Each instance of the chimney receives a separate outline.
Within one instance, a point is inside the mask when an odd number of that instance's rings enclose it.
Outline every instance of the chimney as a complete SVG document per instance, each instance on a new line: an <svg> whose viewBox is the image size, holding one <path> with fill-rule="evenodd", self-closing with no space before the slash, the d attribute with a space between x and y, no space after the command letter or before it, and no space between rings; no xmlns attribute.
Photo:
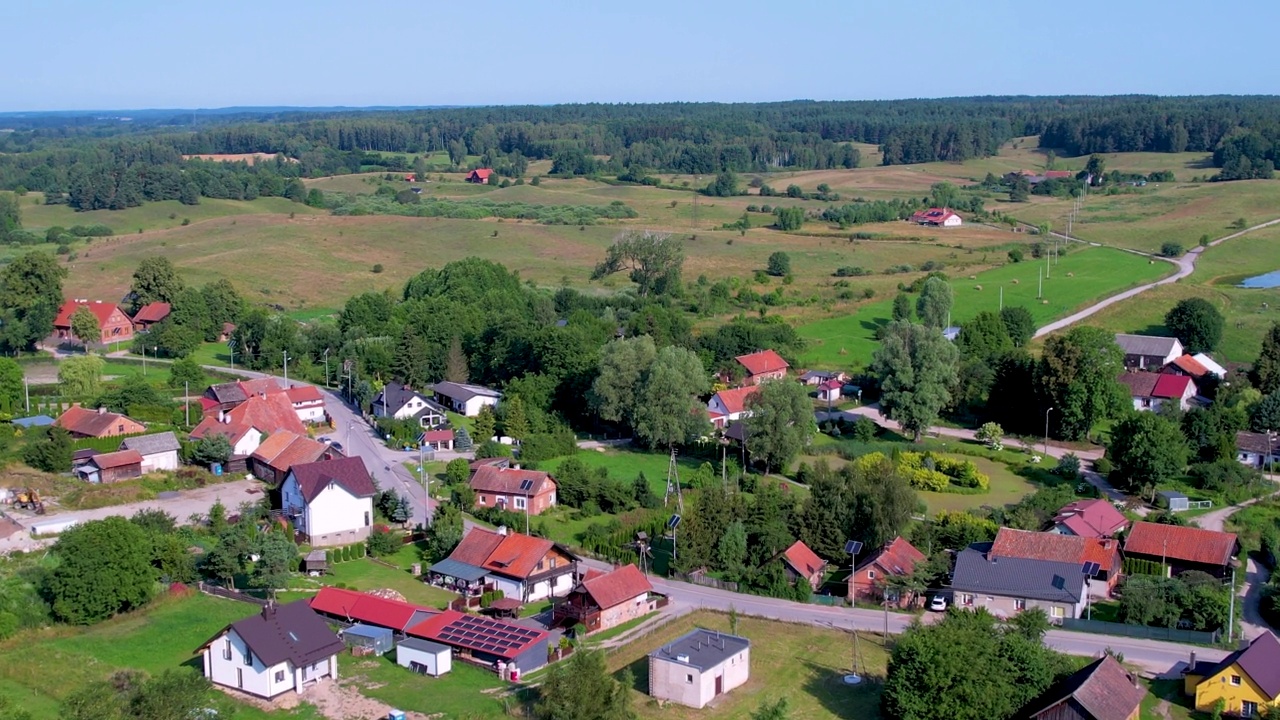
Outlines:
<svg viewBox="0 0 1280 720"><path fill-rule="evenodd" d="M107 408L100 406L97 410L97 414L101 415L105 415L107 412Z"/></svg>
<svg viewBox="0 0 1280 720"><path fill-rule="evenodd" d="M512 465L512 469L517 471L521 469L519 463L515 463L517 464Z"/></svg>
<svg viewBox="0 0 1280 720"><path fill-rule="evenodd" d="M508 528L504 525L500 525L497 529L497 534L505 537L508 533Z"/></svg>
<svg viewBox="0 0 1280 720"><path fill-rule="evenodd" d="M269 602L262 607L262 617L265 619L270 620L275 617L276 611L275 603L272 601L267 601Z"/></svg>
<svg viewBox="0 0 1280 720"><path fill-rule="evenodd" d="M1188 670L1193 672L1196 664L1196 653L1193 649L1190 653L1190 656Z"/></svg>

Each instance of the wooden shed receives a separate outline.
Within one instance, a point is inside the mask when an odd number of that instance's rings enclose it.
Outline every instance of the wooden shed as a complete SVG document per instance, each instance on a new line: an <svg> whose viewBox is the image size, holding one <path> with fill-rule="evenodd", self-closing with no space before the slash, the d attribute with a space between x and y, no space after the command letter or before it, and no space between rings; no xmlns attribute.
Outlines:
<svg viewBox="0 0 1280 720"><path fill-rule="evenodd" d="M110 453L100 453L94 456L76 470L82 479L91 483L111 483L141 477L143 459L140 453L134 450L124 450Z"/></svg>

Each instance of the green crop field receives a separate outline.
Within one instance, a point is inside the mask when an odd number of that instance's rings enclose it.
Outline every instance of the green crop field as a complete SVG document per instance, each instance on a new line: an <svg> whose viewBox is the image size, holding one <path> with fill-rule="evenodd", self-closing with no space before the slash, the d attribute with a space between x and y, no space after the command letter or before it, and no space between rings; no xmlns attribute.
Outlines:
<svg viewBox="0 0 1280 720"><path fill-rule="evenodd" d="M1280 269L1280 227L1273 226L1230 240L1204 251L1192 275L1174 284L1161 286L1107 308L1090 318L1089 322L1113 331L1162 335L1168 333L1163 324L1164 314L1179 300L1191 297L1201 297L1210 301L1222 311L1227 320L1222 344L1214 354L1220 360L1235 362L1252 362L1260 349L1262 336L1272 324L1280 321L1280 289L1253 289L1236 287L1244 278Z"/></svg>
<svg viewBox="0 0 1280 720"><path fill-rule="evenodd" d="M1044 261L1029 260L1019 263L1011 263L977 274L975 279L952 279L955 300L952 324L964 323L983 310L999 311L1002 288L1004 306L1027 306L1039 325L1067 315L1091 302L1132 286L1157 279L1172 272L1171 264L1108 248L1077 248L1060 258L1058 263L1050 267L1050 277L1044 280L1044 300L1037 300L1041 274L1045 267ZM800 326L797 331L810 342L801 359L803 363L816 367L847 368L866 363L877 345L875 338L876 327L890 321L893 299L887 298L861 307L854 314L822 320Z"/></svg>

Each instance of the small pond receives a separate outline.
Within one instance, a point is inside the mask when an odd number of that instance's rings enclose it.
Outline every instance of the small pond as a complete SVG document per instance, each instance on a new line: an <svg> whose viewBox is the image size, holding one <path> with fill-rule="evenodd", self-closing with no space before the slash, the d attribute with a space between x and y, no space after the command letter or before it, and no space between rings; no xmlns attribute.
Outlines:
<svg viewBox="0 0 1280 720"><path fill-rule="evenodd" d="M1239 287L1260 289L1280 287L1280 270L1276 270L1268 273L1247 278L1240 283Z"/></svg>

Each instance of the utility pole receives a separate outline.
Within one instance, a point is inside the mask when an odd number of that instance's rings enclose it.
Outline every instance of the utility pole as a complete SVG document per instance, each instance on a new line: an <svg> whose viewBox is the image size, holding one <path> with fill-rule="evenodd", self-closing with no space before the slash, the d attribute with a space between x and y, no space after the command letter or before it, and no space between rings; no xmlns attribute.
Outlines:
<svg viewBox="0 0 1280 720"><path fill-rule="evenodd" d="M283 371L285 387L287 389L289 386L287 370L288 357L287 350L282 351L283 361Z"/></svg>
<svg viewBox="0 0 1280 720"><path fill-rule="evenodd" d="M185 424L190 428L190 408L189 385L189 381L184 381L185 418Z"/></svg>
<svg viewBox="0 0 1280 720"><path fill-rule="evenodd" d="M323 354L324 361L325 365L325 371L326 375L325 384L326 388L328 388L330 384L329 377L329 373L328 356L330 351L327 347Z"/></svg>
<svg viewBox="0 0 1280 720"><path fill-rule="evenodd" d="M1003 310L1003 285L999 289L999 310Z"/></svg>
<svg viewBox="0 0 1280 720"><path fill-rule="evenodd" d="M142 346L143 366L143 371L144 377L147 373L146 356L145 345Z"/></svg>
<svg viewBox="0 0 1280 720"><path fill-rule="evenodd" d="M1047 458L1048 454L1047 444L1049 429L1049 414L1056 408L1051 407L1046 410L1045 417L1045 425L1044 448L1044 454Z"/></svg>
<svg viewBox="0 0 1280 720"><path fill-rule="evenodd" d="M30 406L29 385L28 380L24 372L24 385L25 407L28 414L30 413Z"/></svg>
<svg viewBox="0 0 1280 720"><path fill-rule="evenodd" d="M1038 295L1037 299L1043 299L1043 269L1039 267L1038 272L1039 284Z"/></svg>
<svg viewBox="0 0 1280 720"><path fill-rule="evenodd" d="M1234 562L1232 566L1231 584L1229 591L1230 595L1229 620L1227 627L1228 637L1228 643L1233 642L1234 620L1235 582L1236 574L1236 568Z"/></svg>

